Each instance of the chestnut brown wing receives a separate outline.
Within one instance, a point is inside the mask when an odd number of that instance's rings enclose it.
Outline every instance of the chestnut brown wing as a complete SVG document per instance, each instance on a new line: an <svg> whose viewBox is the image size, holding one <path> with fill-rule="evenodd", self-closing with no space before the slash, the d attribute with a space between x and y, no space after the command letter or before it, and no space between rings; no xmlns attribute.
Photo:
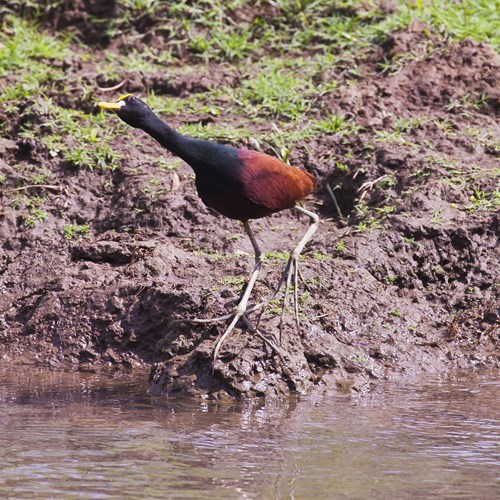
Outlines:
<svg viewBox="0 0 500 500"><path fill-rule="evenodd" d="M314 178L307 172L287 165L278 159L263 153L247 150L239 150L238 156L244 167L241 173L241 178L244 188L246 197L254 203L268 208L273 211L277 211L293 207L295 203L308 195L314 189Z"/></svg>

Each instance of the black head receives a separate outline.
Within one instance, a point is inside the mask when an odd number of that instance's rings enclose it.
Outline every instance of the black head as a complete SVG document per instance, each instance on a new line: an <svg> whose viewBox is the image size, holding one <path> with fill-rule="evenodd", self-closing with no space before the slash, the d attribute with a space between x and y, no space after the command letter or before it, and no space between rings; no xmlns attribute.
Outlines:
<svg viewBox="0 0 500 500"><path fill-rule="evenodd" d="M115 103L103 102L99 102L98 105L103 109L114 111L118 116L121 119L129 125L136 128L143 128L153 113L149 107L140 99L130 94L126 94L119 97Z"/></svg>

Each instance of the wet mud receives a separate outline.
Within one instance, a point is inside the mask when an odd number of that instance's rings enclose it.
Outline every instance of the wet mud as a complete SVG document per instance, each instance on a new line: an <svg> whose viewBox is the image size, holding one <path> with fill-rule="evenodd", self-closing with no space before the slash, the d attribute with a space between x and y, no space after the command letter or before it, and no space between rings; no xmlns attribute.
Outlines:
<svg viewBox="0 0 500 500"><path fill-rule="evenodd" d="M355 135L331 134L304 140L293 153L294 164L315 174L319 186L305 204L321 216L321 226L304 253L300 266L308 286L300 285L300 329L288 310L280 348L284 360L254 333L239 328L224 344L219 359L212 363L212 349L225 324L194 325L170 323L175 319L194 317L209 318L227 314L235 304L253 264L252 247L238 224L211 211L197 198L190 168L182 163L177 170L160 170L151 158L172 156L146 137L130 141L139 132L128 130L122 136L120 168L113 171L77 170L50 156L40 143L18 136L24 122L45 122L43 112L27 115L19 108L14 122L9 114L9 138L0 139L0 172L10 180L0 186L0 355L3 363L36 363L60 369L133 370L151 366L151 392L158 394L187 394L229 397L277 396L329 389L365 392L380 380L418 376L422 373L499 366L500 218L498 206L470 202L476 191L491 192L498 188L498 166L500 58L487 44L469 41L436 43L431 51L421 26L415 25L373 49L354 79L348 70L318 77L339 79L338 88L318 98L318 112L345 115L363 127ZM289 251L307 228L307 221L287 211L253 223L262 247L269 255L251 301L263 300L272 293L286 262L279 252ZM157 74L121 74L129 80L125 90L133 92L145 87L180 97L222 85L236 85L241 75L212 63L173 80ZM31 166L42 164L51 174L50 185L28 188L46 199L49 214L43 224L27 229L23 210L13 208L17 182ZM259 323L262 334L279 342L279 304L275 304ZM115 84L82 63L67 60L67 69L103 86ZM389 140L384 132L395 119L420 120L399 140ZM63 230L66 223L91 225L89 237L68 241ZM53 100L88 112L89 103L54 91ZM92 26L83 18L70 20L92 39ZM149 177L161 181L154 198L147 190ZM71 16L49 20L55 29L63 28ZM470 134L470 130L490 130L489 141ZM358 209L362 205L380 215L368 220ZM392 61L391 71L379 71L381 61ZM466 106L472 97L482 105ZM224 124L224 116L211 119Z"/></svg>

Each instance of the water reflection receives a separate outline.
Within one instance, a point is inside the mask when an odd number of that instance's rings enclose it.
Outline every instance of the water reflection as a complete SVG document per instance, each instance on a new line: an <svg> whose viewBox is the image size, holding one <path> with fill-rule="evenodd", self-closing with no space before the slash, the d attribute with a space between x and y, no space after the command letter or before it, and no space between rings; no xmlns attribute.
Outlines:
<svg viewBox="0 0 500 500"><path fill-rule="evenodd" d="M146 375L135 380L123 375L113 377L93 374L55 373L32 369L10 370L0 368L0 497L64 497L72 493L94 498L208 498L410 498L495 498L500 483L500 451L498 398L500 387L498 372L431 381L415 386L387 385L371 396L357 400L336 396L260 404L178 399L151 398L146 395Z"/></svg>

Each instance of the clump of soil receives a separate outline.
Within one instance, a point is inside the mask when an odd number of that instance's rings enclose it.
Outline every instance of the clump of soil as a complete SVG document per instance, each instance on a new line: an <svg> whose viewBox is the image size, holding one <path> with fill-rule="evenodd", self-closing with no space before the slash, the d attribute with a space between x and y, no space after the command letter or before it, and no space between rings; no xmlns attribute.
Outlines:
<svg viewBox="0 0 500 500"><path fill-rule="evenodd" d="M499 365L499 210L477 194L497 190L498 149L489 141L480 141L471 131L490 130L498 142L499 56L485 44L467 41L426 48L417 26L407 32L397 33L366 64L372 71L382 60L395 62L391 70L349 82L323 98L323 109L355 119L364 128L354 136L327 135L308 140L296 154L296 164L313 172L319 181L317 191L307 203L323 217L320 229L306 250L301 269L310 289L300 288L301 324L297 330L291 314L286 314L281 349L284 359L252 332L238 329L225 344L219 359L212 363L212 349L225 324L172 326L172 319L223 316L233 307L252 264L251 244L242 235L240 226L208 210L196 196L190 169L183 164L178 172L160 170L140 158L164 154L152 140L144 139L123 168L112 173L72 171L52 159L36 143L17 138L0 140L0 173L14 180L20 173L12 167L20 160L52 170L51 185L29 187L49 200L50 216L45 223L28 230L11 203L18 191L5 185L0 192L0 354L5 362L43 363L55 367L131 369L151 365L151 388L154 393L183 393L238 397L277 396L335 387L366 392L377 380L457 368ZM254 223L265 251L290 250L308 225L288 212ZM285 263L278 255L268 261L255 292L255 302L270 295ZM183 96L212 83L168 82L152 76L148 84L165 92ZM64 238L61 215L79 225L91 220L92 234L75 242ZM259 324L263 334L278 341L279 314L270 313ZM238 77L215 65L211 69L214 84ZM148 196L145 187L150 176L159 180L163 189L156 197ZM391 138L384 131L397 120L405 135ZM356 210L365 206L381 216L367 219ZM419 57L402 57L417 46ZM123 137L123 151L131 151L127 135ZM34 119L20 112L19 120Z"/></svg>

